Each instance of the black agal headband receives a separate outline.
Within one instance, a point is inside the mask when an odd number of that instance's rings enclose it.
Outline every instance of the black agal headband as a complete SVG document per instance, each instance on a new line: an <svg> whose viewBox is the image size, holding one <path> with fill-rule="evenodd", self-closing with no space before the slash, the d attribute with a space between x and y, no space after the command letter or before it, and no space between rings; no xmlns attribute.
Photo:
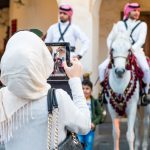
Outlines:
<svg viewBox="0 0 150 150"><path fill-rule="evenodd" d="M139 3L138 5L133 5L131 4L127 7L132 8L136 8L134 9L139 8L140 8L140 7Z"/></svg>
<svg viewBox="0 0 150 150"><path fill-rule="evenodd" d="M63 11L71 11L73 9L69 8L64 8L60 6L59 9Z"/></svg>

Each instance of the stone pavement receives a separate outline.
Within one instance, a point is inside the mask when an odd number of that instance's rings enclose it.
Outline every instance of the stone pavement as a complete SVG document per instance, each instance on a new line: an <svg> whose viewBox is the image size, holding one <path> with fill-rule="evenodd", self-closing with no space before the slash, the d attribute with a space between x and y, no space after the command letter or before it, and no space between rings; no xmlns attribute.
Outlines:
<svg viewBox="0 0 150 150"><path fill-rule="evenodd" d="M104 123L100 125L99 125L96 131L95 141L94 146L94 150L113 150L113 144L112 129L112 124L110 123ZM121 129L120 150L127 150L129 149L128 146L126 139L125 133L126 131L126 126L125 122L123 125L121 122Z"/></svg>
<svg viewBox="0 0 150 150"><path fill-rule="evenodd" d="M112 126L111 122L106 122L108 123L104 123L98 126L98 128L96 130L96 134L95 139L94 146L93 150L113 150L113 143L112 130ZM128 144L126 138L126 131L127 127L126 122L122 122L120 128L121 126L120 132L121 130L120 145L120 150L129 150ZM150 143L149 141L149 145L148 150L150 150ZM142 148L138 149L141 150L141 149ZM148 140L150 141L150 139Z"/></svg>
<svg viewBox="0 0 150 150"><path fill-rule="evenodd" d="M102 124L101 124L97 127L96 132L94 146L93 150L113 150L113 145L112 130L112 126L111 122L107 122ZM126 140L126 122L122 122L121 125L121 133L120 146L120 150L129 150L127 141ZM0 150L5 150L3 146L0 146ZM148 149L149 150L150 150L150 145Z"/></svg>
<svg viewBox="0 0 150 150"><path fill-rule="evenodd" d="M0 150L5 150L4 147L5 146L0 145Z"/></svg>
<svg viewBox="0 0 150 150"><path fill-rule="evenodd" d="M105 122L106 123L101 124L97 127L96 132L94 144L94 146L93 150L113 150L113 144L112 129L112 125L110 115L108 111L106 105L105 107L107 114L107 116ZM122 119L120 126L120 130L121 134L120 139L120 150L129 150L128 144L126 138L127 122L126 122L127 120L126 119ZM150 137L149 140L149 145L148 150L150 150ZM142 150L141 148L138 150Z"/></svg>

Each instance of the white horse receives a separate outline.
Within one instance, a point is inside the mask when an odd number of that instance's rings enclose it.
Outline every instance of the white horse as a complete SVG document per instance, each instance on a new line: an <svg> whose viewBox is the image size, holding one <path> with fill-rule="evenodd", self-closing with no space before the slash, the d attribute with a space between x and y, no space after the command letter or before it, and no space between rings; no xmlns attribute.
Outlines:
<svg viewBox="0 0 150 150"><path fill-rule="evenodd" d="M148 106L143 107L144 111L143 115L142 113L141 115L140 110L138 111L137 116L135 127L135 138L136 136L135 143L135 150L139 150L141 144L142 146L142 150L148 150L149 140L149 134L150 118L150 104L146 105ZM141 133L141 128L142 126L143 134L141 134ZM142 137L144 138L141 138Z"/></svg>
<svg viewBox="0 0 150 150"><path fill-rule="evenodd" d="M105 98L107 99L108 103L108 109L110 113L112 121L113 129L114 149L115 150L119 150L120 127L120 120L125 114L127 117L127 130L126 135L130 150L134 150L134 127L137 109L137 106L139 98L139 82L135 73L134 66L127 70L127 64L130 64L129 60L129 56L132 55L131 48L131 42L130 42L128 34L118 33L114 40L113 41L111 47L111 51L110 53L111 55L109 67L111 64L111 69L108 69L108 72L106 73L106 77L104 81L104 88Z"/></svg>

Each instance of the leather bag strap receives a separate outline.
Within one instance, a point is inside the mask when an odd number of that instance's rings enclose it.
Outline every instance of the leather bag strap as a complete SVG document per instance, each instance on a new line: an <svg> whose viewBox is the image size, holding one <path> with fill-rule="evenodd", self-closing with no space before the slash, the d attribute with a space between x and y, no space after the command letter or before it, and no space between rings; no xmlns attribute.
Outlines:
<svg viewBox="0 0 150 150"><path fill-rule="evenodd" d="M48 93L47 98L48 114L48 131L47 146L47 150L51 150L51 137L52 127L52 123L54 120L53 121L53 116L55 116L56 128L55 126L54 135L54 149L57 150L58 150L58 114L59 110L58 109L58 105L55 93L55 88L54 90L53 88L49 90Z"/></svg>

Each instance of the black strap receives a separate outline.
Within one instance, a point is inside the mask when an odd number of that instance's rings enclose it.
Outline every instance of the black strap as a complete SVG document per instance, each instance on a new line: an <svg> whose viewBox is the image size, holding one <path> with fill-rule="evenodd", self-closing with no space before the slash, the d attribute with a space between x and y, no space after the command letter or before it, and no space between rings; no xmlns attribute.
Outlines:
<svg viewBox="0 0 150 150"><path fill-rule="evenodd" d="M132 44L136 43L135 42L135 41L132 36L132 35L134 31L142 22L140 20L133 28L131 31L130 36L132 40ZM124 24L126 28L127 31L128 27L128 26L126 22L128 20L123 20Z"/></svg>
<svg viewBox="0 0 150 150"><path fill-rule="evenodd" d="M53 114L52 113L55 108L58 108L58 105L55 93L55 89L53 88L52 88L48 90L47 100L48 112L49 113Z"/></svg>
<svg viewBox="0 0 150 150"><path fill-rule="evenodd" d="M134 28L132 30L130 34L131 40L132 38L132 44L136 43L135 42L135 41L132 36L132 34L137 27L141 24L141 20L140 22L136 24Z"/></svg>
<svg viewBox="0 0 150 150"><path fill-rule="evenodd" d="M130 35L132 35L132 34L134 31L142 22L140 20L140 22L136 24L132 30Z"/></svg>
<svg viewBox="0 0 150 150"><path fill-rule="evenodd" d="M68 24L63 33L62 34L60 23L58 23L59 33L60 33L60 37L58 41L59 43L62 39L65 43L64 36L64 35L68 29L71 24L71 23Z"/></svg>
<svg viewBox="0 0 150 150"><path fill-rule="evenodd" d="M128 26L126 22L127 20L128 19L124 20L123 21L127 31L128 27Z"/></svg>

